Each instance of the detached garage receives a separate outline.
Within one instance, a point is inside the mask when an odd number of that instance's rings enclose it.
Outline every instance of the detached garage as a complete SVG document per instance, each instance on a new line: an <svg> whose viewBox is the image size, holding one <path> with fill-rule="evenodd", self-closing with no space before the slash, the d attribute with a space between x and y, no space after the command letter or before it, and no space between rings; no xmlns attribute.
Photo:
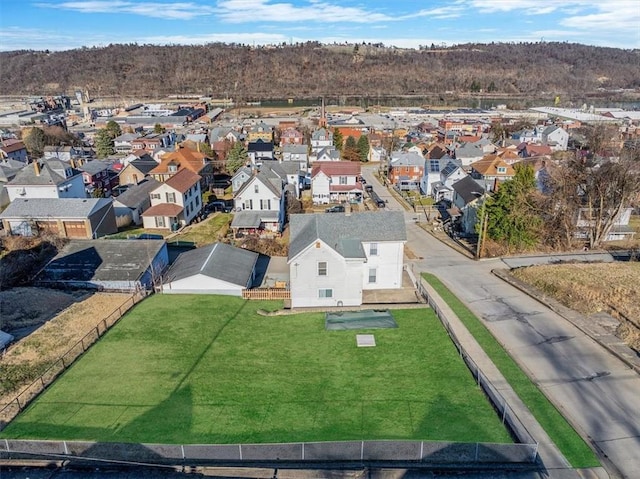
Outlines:
<svg viewBox="0 0 640 479"><path fill-rule="evenodd" d="M63 237L85 239L96 238L117 232L115 215L112 200L104 198L33 198L31 199L15 199L0 216L5 229L14 235L31 236L46 233L54 234Z"/></svg>
<svg viewBox="0 0 640 479"><path fill-rule="evenodd" d="M165 240L114 240L101 239L97 240L71 240L43 270L36 279L36 285L50 287L95 289L103 291L123 291L150 290L159 283L162 274L166 269L169 259Z"/></svg>
<svg viewBox="0 0 640 479"><path fill-rule="evenodd" d="M182 253L171 267L166 276L167 280L163 283L162 292L170 294L188 293L203 294L219 294L237 296L242 296L243 289L252 288L256 275L256 265L260 254L221 243L217 243L183 253Z"/></svg>

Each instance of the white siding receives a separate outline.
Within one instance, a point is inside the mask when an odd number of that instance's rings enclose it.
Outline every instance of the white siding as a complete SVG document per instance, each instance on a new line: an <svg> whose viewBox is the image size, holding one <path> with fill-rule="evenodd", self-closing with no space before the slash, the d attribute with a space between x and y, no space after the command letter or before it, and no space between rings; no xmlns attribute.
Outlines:
<svg viewBox="0 0 640 479"><path fill-rule="evenodd" d="M235 296L241 296L244 287L206 276L207 275L198 274L193 276L164 284L162 288L162 292L168 294L219 294Z"/></svg>
<svg viewBox="0 0 640 479"><path fill-rule="evenodd" d="M82 175L77 175L58 185L28 185L24 186L16 185L5 185L11 202L17 198L29 199L34 198L86 198L87 196L82 178Z"/></svg>
<svg viewBox="0 0 640 479"><path fill-rule="evenodd" d="M311 185L312 190L313 204L328 204L330 201L330 179L324 173L320 172L313 177Z"/></svg>
<svg viewBox="0 0 640 479"><path fill-rule="evenodd" d="M280 202L280 198L275 195L272 190L255 177L250 180L246 188L234 198L234 205L237 210L270 211L279 211ZM270 200L270 204L266 204L266 200ZM256 185L258 190L256 193Z"/></svg>
<svg viewBox="0 0 640 479"><path fill-rule="evenodd" d="M371 250L371 243L363 243L363 247L368 259L364 265L362 288L367 290L380 289L393 289L402 287L403 257L404 243L400 242L377 242L377 255L373 256L370 254ZM369 283L369 271L372 267L376 269L376 283Z"/></svg>
<svg viewBox="0 0 640 479"><path fill-rule="evenodd" d="M347 261L322 241L317 241L312 244L290 263L290 278L292 307L328 307L340 305L346 306L356 306L362 304L363 259ZM327 262L327 276L318 276L318 262ZM319 298L319 289L331 289L333 293L332 298Z"/></svg>

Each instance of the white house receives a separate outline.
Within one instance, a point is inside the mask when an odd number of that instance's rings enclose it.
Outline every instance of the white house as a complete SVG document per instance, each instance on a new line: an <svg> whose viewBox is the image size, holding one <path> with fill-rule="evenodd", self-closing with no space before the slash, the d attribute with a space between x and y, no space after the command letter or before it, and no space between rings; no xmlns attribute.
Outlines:
<svg viewBox="0 0 640 479"><path fill-rule="evenodd" d="M312 153L317 154L321 150L326 147L333 146L333 133L325 128L320 128L312 133L311 140L311 145Z"/></svg>
<svg viewBox="0 0 640 479"><path fill-rule="evenodd" d="M567 131L560 127L551 125L544 129L542 133L542 144L547 145L551 147L553 151L566 151L568 146L569 134Z"/></svg>
<svg viewBox="0 0 640 479"><path fill-rule="evenodd" d="M445 155L440 158L430 158L425 160L424 163L423 175L420 181L420 188L423 194L428 195L432 195L432 185L442 180L441 179L441 172L449 163L453 163L459 166L459 162L448 155Z"/></svg>
<svg viewBox="0 0 640 479"><path fill-rule="evenodd" d="M291 307L304 307L358 306L362 304L362 290L395 289L402 287L404 244L407 238L403 213L392 211L343 214L290 215L290 241L288 261L290 273Z"/></svg>
<svg viewBox="0 0 640 479"><path fill-rule="evenodd" d="M236 225L247 225L243 216L251 219L251 224L255 224L255 216L248 213L260 212L260 218L268 221L260 221L254 229L266 229L272 231L282 231L286 211L285 202L286 198L283 192L287 181L286 174L281 171L276 171L277 163L272 165L265 161L259 169L255 169L253 174L240 188L234 195L234 204L236 212L234 219Z"/></svg>
<svg viewBox="0 0 640 479"><path fill-rule="evenodd" d="M331 162L316 162L312 168L311 179L312 198L314 204L327 204L333 202L340 202L344 201L353 202L361 202L363 190L360 180L361 168L360 163L347 161Z"/></svg>
<svg viewBox="0 0 640 479"><path fill-rule="evenodd" d="M386 152L384 148L380 147L371 147L369 150L368 157L368 161L370 162L374 162L378 163L384 161L386 158Z"/></svg>
<svg viewBox="0 0 640 479"><path fill-rule="evenodd" d="M231 180L232 186L232 192L235 194L253 174L253 168L245 166L238 169L234 175Z"/></svg>
<svg viewBox="0 0 640 479"><path fill-rule="evenodd" d="M310 159L313 162L318 162L339 161L341 160L341 156L339 151L333 146L329 146L321 149L314 154Z"/></svg>
<svg viewBox="0 0 640 479"><path fill-rule="evenodd" d="M440 173L440 181L434 182L431 186L431 194L435 201L447 200L452 201L453 199L453 184L468 176L462 167L450 161Z"/></svg>
<svg viewBox="0 0 640 479"><path fill-rule="evenodd" d="M82 174L72 168L70 164L60 160L53 159L46 161L37 160L22 169L5 187L11 202L17 198L29 199L34 198L87 198Z"/></svg>
<svg viewBox="0 0 640 479"><path fill-rule="evenodd" d="M258 253L235 247L222 243L213 244L182 253L170 268L166 275L167 280L163 283L162 292L166 294L218 294L236 296L241 296L243 289L251 288L256 277L256 264L259 257Z"/></svg>
<svg viewBox="0 0 640 479"><path fill-rule="evenodd" d="M175 229L190 224L195 217L199 214L202 208L200 180L200 176L185 168L179 171L150 193L151 207L142 214L144 228L155 229Z"/></svg>
<svg viewBox="0 0 640 479"><path fill-rule="evenodd" d="M282 162L293 162L297 163L301 171L307 171L309 158L308 152L308 148L306 145L286 144L282 147Z"/></svg>

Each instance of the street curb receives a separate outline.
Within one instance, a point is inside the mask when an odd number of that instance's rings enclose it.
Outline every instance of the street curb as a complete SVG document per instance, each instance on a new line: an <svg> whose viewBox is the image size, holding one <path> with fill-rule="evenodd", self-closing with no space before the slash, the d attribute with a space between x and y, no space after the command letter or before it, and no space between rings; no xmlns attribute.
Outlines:
<svg viewBox="0 0 640 479"><path fill-rule="evenodd" d="M640 375L640 357L630 348L615 342L610 343L603 341L602 337L589 327L588 322L583 315L563 305L556 300L545 295L542 291L535 287L527 284L514 277L509 273L509 269L492 269L492 274L518 289L564 318L623 362L631 369Z"/></svg>

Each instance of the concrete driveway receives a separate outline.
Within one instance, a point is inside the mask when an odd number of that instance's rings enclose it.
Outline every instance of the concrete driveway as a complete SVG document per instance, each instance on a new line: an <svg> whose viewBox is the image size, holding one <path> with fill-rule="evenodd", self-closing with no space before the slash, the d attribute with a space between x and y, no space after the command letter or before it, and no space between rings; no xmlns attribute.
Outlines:
<svg viewBox="0 0 640 479"><path fill-rule="evenodd" d="M474 261L449 248L415 225L411 213L406 213L408 246L421 259L412 261L415 271L428 271L438 276L484 323L534 381L578 431L595 449L611 477L634 479L640 477L640 376L602 347L563 318L527 295L492 275L490 270L504 267L502 260ZM383 188L366 168L363 174L382 197ZM388 192L388 209L404 210Z"/></svg>

